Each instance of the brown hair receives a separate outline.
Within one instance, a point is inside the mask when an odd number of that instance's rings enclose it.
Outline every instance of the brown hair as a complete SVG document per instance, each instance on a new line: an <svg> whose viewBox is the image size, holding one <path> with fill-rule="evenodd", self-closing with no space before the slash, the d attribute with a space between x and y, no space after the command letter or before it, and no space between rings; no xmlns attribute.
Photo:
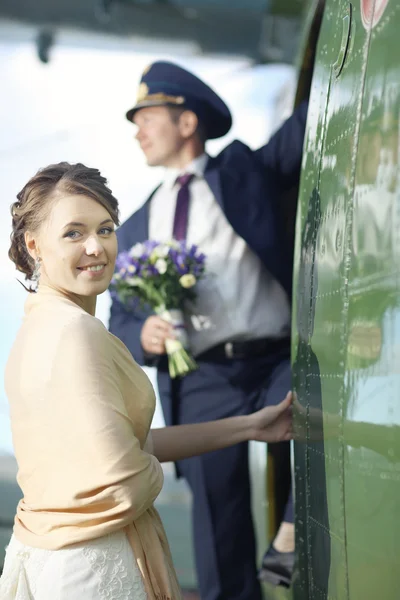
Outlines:
<svg viewBox="0 0 400 600"><path fill-rule="evenodd" d="M25 231L36 232L50 212L51 201L56 193L60 191L68 194L81 195L91 198L103 206L109 213L115 224L119 224L118 202L107 185L107 181L97 169L87 167L81 163L73 164L62 162L41 169L32 177L17 195L17 201L11 205L12 224L11 243L8 255L19 271L25 274L25 279L31 280L34 269L34 262L27 250L25 243Z"/></svg>

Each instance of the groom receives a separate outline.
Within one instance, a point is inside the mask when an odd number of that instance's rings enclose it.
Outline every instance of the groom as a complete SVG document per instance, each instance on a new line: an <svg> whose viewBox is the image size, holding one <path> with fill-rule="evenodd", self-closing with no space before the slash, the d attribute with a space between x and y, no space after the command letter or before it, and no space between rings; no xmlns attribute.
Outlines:
<svg viewBox="0 0 400 600"><path fill-rule="evenodd" d="M148 67L142 75L136 105L126 114L137 130L136 136L149 166L165 166L165 179L145 203L118 229L119 251L125 250L149 238L161 241L184 239L199 246L206 256L209 277L197 284L197 305L186 314L190 349L200 368L182 379L170 379L164 342L172 333L171 326L156 315L144 312L129 312L115 299L111 308L110 331L123 341L139 364L157 366L159 393L167 425L194 423L253 412L263 404L279 402L291 387L290 358L290 311L292 258L286 238L282 199L284 193L298 183L300 171L307 107L304 103L263 148L253 151L239 141L232 142L217 157L210 157L204 149L207 140L224 136L230 129L232 121L229 109L211 88L191 73L173 63L157 62ZM252 521L247 443L177 463L177 471L187 480L193 495L193 524L197 577L202 600L261 600L261 589L257 578L255 541ZM281 527L264 560L264 572L290 580L294 549L293 510L290 495Z"/></svg>

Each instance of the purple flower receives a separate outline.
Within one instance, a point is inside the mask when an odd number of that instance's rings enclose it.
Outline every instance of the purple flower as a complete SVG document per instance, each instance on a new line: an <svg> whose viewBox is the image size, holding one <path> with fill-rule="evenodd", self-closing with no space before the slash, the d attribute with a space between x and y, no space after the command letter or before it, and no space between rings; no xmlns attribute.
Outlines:
<svg viewBox="0 0 400 600"><path fill-rule="evenodd" d="M119 253L116 260L116 266L117 270L121 270L123 269L127 270L128 268L132 263L132 259L129 254L128 252L124 251L120 253Z"/></svg>
<svg viewBox="0 0 400 600"><path fill-rule="evenodd" d="M143 243L145 250L145 252L151 254L151 252L159 245L159 241L147 240Z"/></svg>
<svg viewBox="0 0 400 600"><path fill-rule="evenodd" d="M180 251L174 250L170 255L176 270L179 275L182 275L187 273L188 271L188 267L186 263L184 254Z"/></svg>
<svg viewBox="0 0 400 600"><path fill-rule="evenodd" d="M194 266L193 271L193 275L197 278L202 274L203 270L203 268L199 266Z"/></svg>

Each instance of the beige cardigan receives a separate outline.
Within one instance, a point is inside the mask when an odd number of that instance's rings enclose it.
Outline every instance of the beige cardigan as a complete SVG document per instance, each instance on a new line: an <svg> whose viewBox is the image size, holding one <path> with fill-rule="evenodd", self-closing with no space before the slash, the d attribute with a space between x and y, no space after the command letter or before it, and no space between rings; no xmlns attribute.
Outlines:
<svg viewBox="0 0 400 600"><path fill-rule="evenodd" d="M28 297L25 308L25 317L10 354L5 373L5 386L10 405L13 440L19 469L18 481L23 493L15 519L14 534L21 543L35 547L55 550L125 528L144 580L149 600L176 600L181 598L164 530L153 504L163 486L162 470L158 460L144 449L155 407L154 391L145 373L134 361L123 343L107 331L101 321L90 315L68 298L48 288L44 288Z"/></svg>

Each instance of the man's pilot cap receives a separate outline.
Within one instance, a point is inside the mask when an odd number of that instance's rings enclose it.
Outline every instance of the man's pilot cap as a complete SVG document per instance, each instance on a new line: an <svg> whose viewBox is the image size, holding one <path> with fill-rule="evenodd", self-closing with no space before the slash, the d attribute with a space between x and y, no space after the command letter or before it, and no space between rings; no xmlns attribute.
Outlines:
<svg viewBox="0 0 400 600"><path fill-rule="evenodd" d="M231 113L221 98L207 85L193 74L179 66L169 62L158 61L146 68L141 77L136 103L125 115L130 122L137 111L142 108L154 106L175 106L194 111L205 130L207 139L215 139L223 136L230 130L232 123Z"/></svg>

